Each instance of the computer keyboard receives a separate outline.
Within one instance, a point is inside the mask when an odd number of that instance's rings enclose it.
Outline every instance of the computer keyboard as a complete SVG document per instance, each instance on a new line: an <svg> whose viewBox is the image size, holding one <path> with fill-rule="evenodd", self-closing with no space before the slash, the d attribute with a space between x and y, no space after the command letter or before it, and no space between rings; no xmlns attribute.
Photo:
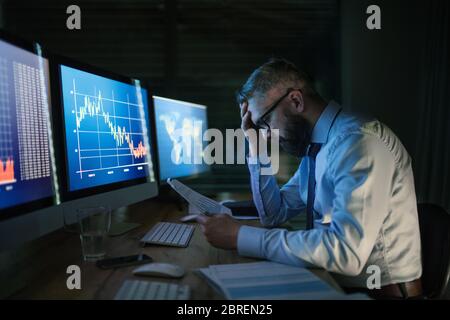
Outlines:
<svg viewBox="0 0 450 320"><path fill-rule="evenodd" d="M170 246L181 247L187 247L194 231L195 226L191 225L165 222L160 222L155 225L141 240L142 243L149 244L153 244Z"/></svg>
<svg viewBox="0 0 450 320"><path fill-rule="evenodd" d="M179 285L172 283L136 280L126 280L117 293L114 299L117 300L188 300L190 297L190 288L186 285Z"/></svg>

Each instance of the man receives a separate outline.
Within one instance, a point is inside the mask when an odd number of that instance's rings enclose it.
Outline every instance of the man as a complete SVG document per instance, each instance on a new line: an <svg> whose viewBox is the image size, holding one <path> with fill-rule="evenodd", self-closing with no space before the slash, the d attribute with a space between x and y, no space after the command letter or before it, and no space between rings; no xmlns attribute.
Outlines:
<svg viewBox="0 0 450 320"><path fill-rule="evenodd" d="M258 228L241 225L228 216L222 215L212 217L200 216L198 220L207 239L214 246L226 249L237 249L240 255L266 259L282 263L307 267L318 267L328 270L343 287L367 289L367 280L375 268L381 271L381 289L373 291L377 297L408 298L421 296L421 262L420 239L413 174L410 157L400 141L388 127L376 120L363 118L347 113L335 102L327 102L314 90L310 78L291 63L277 58L268 62L254 71L240 91L238 100L241 108L242 129L266 129L268 137L279 138L281 147L287 152L302 159L300 166L288 183L279 189L273 176L261 175L261 163L249 161L253 198L258 210L262 225L271 229ZM284 229L274 228L301 212L307 212L307 230L289 232ZM250 145L250 158L258 158L256 146Z"/></svg>

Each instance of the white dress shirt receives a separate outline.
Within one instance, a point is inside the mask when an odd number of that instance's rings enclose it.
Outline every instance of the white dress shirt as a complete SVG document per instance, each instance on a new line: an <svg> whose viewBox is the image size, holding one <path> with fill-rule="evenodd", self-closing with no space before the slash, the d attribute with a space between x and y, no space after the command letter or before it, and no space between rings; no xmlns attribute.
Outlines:
<svg viewBox="0 0 450 320"><path fill-rule="evenodd" d="M289 232L285 229L274 228L296 215L305 212L308 186L308 158L304 157L294 176L280 190L274 177L260 174L261 163L249 164L253 197L259 213L261 223L270 229L242 226L238 235L238 251L240 255L261 258L292 265L323 268L331 272L340 285L351 287L367 287L368 266L375 265L381 269L381 285L410 281L419 278L422 272L420 239L414 181L410 157L401 142L388 127L374 119L366 119L344 112L339 105L332 101L322 113L312 132L312 142L324 144L316 157L316 193L314 205L314 229Z"/></svg>

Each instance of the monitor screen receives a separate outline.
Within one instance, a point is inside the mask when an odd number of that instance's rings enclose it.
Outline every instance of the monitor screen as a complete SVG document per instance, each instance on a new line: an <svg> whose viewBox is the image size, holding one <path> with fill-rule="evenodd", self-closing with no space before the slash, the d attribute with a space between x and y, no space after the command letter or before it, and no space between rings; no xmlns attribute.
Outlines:
<svg viewBox="0 0 450 320"><path fill-rule="evenodd" d="M51 198L54 194L52 184L49 131L49 69L47 60L31 52L18 47L0 39L0 210L11 208L47 198Z"/></svg>
<svg viewBox="0 0 450 320"><path fill-rule="evenodd" d="M150 152L148 106L147 90L137 85L124 82L64 65L60 65L61 88L63 111L66 150L68 190L74 191L144 178L148 181L154 181L153 167Z"/></svg>
<svg viewBox="0 0 450 320"><path fill-rule="evenodd" d="M164 181L168 178L186 177L204 172L209 170L209 166L203 161L203 152L204 148L203 135L207 128L207 110L206 106L180 101L159 97L154 97L154 109L159 162L159 168L160 180Z"/></svg>

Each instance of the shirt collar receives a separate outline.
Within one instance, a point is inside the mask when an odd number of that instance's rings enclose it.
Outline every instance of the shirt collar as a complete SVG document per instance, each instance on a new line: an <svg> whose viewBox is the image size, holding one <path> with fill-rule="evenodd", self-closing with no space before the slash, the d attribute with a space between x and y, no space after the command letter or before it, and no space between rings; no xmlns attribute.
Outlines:
<svg viewBox="0 0 450 320"><path fill-rule="evenodd" d="M340 111L343 108L334 101L330 101L326 107L323 111L315 125L312 132L311 141L313 143L319 143L323 144L327 142L329 132L332 126L335 119Z"/></svg>

